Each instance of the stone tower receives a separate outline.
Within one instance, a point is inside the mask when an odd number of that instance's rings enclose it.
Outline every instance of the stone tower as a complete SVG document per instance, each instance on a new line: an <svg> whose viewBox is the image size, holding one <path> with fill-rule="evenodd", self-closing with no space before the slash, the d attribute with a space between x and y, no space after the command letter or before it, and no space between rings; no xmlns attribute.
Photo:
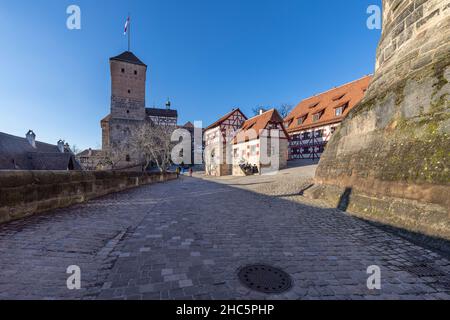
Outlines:
<svg viewBox="0 0 450 320"><path fill-rule="evenodd" d="M110 59L111 81L111 117L114 119L139 120L144 120L145 116L145 97L146 75L147 66L135 56L132 52L127 51L117 56Z"/></svg>
<svg viewBox="0 0 450 320"><path fill-rule="evenodd" d="M443 238L450 239L450 170L450 137L450 114L449 106L450 84L450 0L383 0L383 32L377 51L375 75L364 100L354 108L330 142L319 165L316 175L317 185L308 192L309 196L323 198L360 216L413 231Z"/></svg>

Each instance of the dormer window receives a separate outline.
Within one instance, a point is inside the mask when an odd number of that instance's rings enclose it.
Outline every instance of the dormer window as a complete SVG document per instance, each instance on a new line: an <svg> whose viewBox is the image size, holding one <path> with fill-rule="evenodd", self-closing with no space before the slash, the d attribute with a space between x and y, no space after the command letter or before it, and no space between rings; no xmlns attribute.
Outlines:
<svg viewBox="0 0 450 320"><path fill-rule="evenodd" d="M286 128L289 128L293 122L293 119L289 119L288 121L284 121L286 122L284 123Z"/></svg>
<svg viewBox="0 0 450 320"><path fill-rule="evenodd" d="M300 117L302 118L298 118L297 123L299 125L303 125L304 121L305 121L305 117Z"/></svg>
<svg viewBox="0 0 450 320"><path fill-rule="evenodd" d="M317 113L313 115L313 122L318 122L320 119L322 115L322 112L318 113Z"/></svg>
<svg viewBox="0 0 450 320"><path fill-rule="evenodd" d="M340 105L342 106L336 108L335 111L335 115L338 116L342 116L347 108L348 108L349 104L348 102L343 105Z"/></svg>
<svg viewBox="0 0 450 320"><path fill-rule="evenodd" d="M337 96L333 98L333 101L338 101L345 97L346 94L342 94L342 95Z"/></svg>

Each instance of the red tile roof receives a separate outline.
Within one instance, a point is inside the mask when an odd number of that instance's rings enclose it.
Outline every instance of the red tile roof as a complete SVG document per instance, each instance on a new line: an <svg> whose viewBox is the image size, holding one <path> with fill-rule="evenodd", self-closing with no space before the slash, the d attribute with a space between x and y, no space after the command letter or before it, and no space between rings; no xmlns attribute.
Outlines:
<svg viewBox="0 0 450 320"><path fill-rule="evenodd" d="M289 137L283 125L283 120L282 118L276 109L272 109L260 115L247 120L242 126L236 135L236 137L234 140L234 144L239 143L251 140L258 139L260 135L262 130L266 129L270 123L280 123L285 133L286 137ZM251 136L247 134L249 130L254 130L258 136Z"/></svg>
<svg viewBox="0 0 450 320"><path fill-rule="evenodd" d="M372 79L372 75L369 75L357 80L304 100L286 117L285 122L288 132L292 132L309 129L320 126L341 122L353 107L359 103L364 97L367 89ZM336 116L335 109L339 107L348 105L341 116ZM313 115L323 112L319 121L315 122L313 120ZM303 124L299 125L297 120L304 118Z"/></svg>

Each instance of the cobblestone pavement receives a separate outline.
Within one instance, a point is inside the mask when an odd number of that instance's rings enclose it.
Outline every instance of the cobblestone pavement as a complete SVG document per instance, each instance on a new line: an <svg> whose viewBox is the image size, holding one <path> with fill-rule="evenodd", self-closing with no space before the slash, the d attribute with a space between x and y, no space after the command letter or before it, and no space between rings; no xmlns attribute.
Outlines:
<svg viewBox="0 0 450 320"><path fill-rule="evenodd" d="M312 173L301 169L292 169L277 176L213 179L185 178L163 184L152 185L109 196L70 208L32 217L0 226L0 299L450 299L450 262L444 257L337 210L324 208L304 201L297 196L301 188L307 186ZM237 269L248 264L269 264L283 269L293 277L294 285L290 291L281 295L265 295L248 290L240 284L237 278ZM66 286L66 268L71 265L81 266L82 290L69 291ZM370 291L367 287L367 267L378 264L382 273L382 290Z"/></svg>

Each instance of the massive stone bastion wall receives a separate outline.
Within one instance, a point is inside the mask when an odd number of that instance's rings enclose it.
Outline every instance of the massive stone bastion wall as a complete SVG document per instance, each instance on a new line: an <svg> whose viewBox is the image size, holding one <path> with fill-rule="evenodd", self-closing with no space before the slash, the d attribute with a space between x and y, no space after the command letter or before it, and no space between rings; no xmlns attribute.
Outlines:
<svg viewBox="0 0 450 320"><path fill-rule="evenodd" d="M335 204L344 201L349 211L364 217L413 231L443 238L450 239L450 181L449 164L450 142L450 118L449 107L450 85L450 0L383 0L383 30L377 53L376 69L373 81L364 100L354 108L330 142L321 160L316 175L317 186L309 191L309 196L327 199Z"/></svg>
<svg viewBox="0 0 450 320"><path fill-rule="evenodd" d="M0 223L6 222L53 209L65 207L109 194L148 184L176 179L176 175L172 173L162 175L158 173L153 174L125 172L91 172L59 171L0 171Z"/></svg>

